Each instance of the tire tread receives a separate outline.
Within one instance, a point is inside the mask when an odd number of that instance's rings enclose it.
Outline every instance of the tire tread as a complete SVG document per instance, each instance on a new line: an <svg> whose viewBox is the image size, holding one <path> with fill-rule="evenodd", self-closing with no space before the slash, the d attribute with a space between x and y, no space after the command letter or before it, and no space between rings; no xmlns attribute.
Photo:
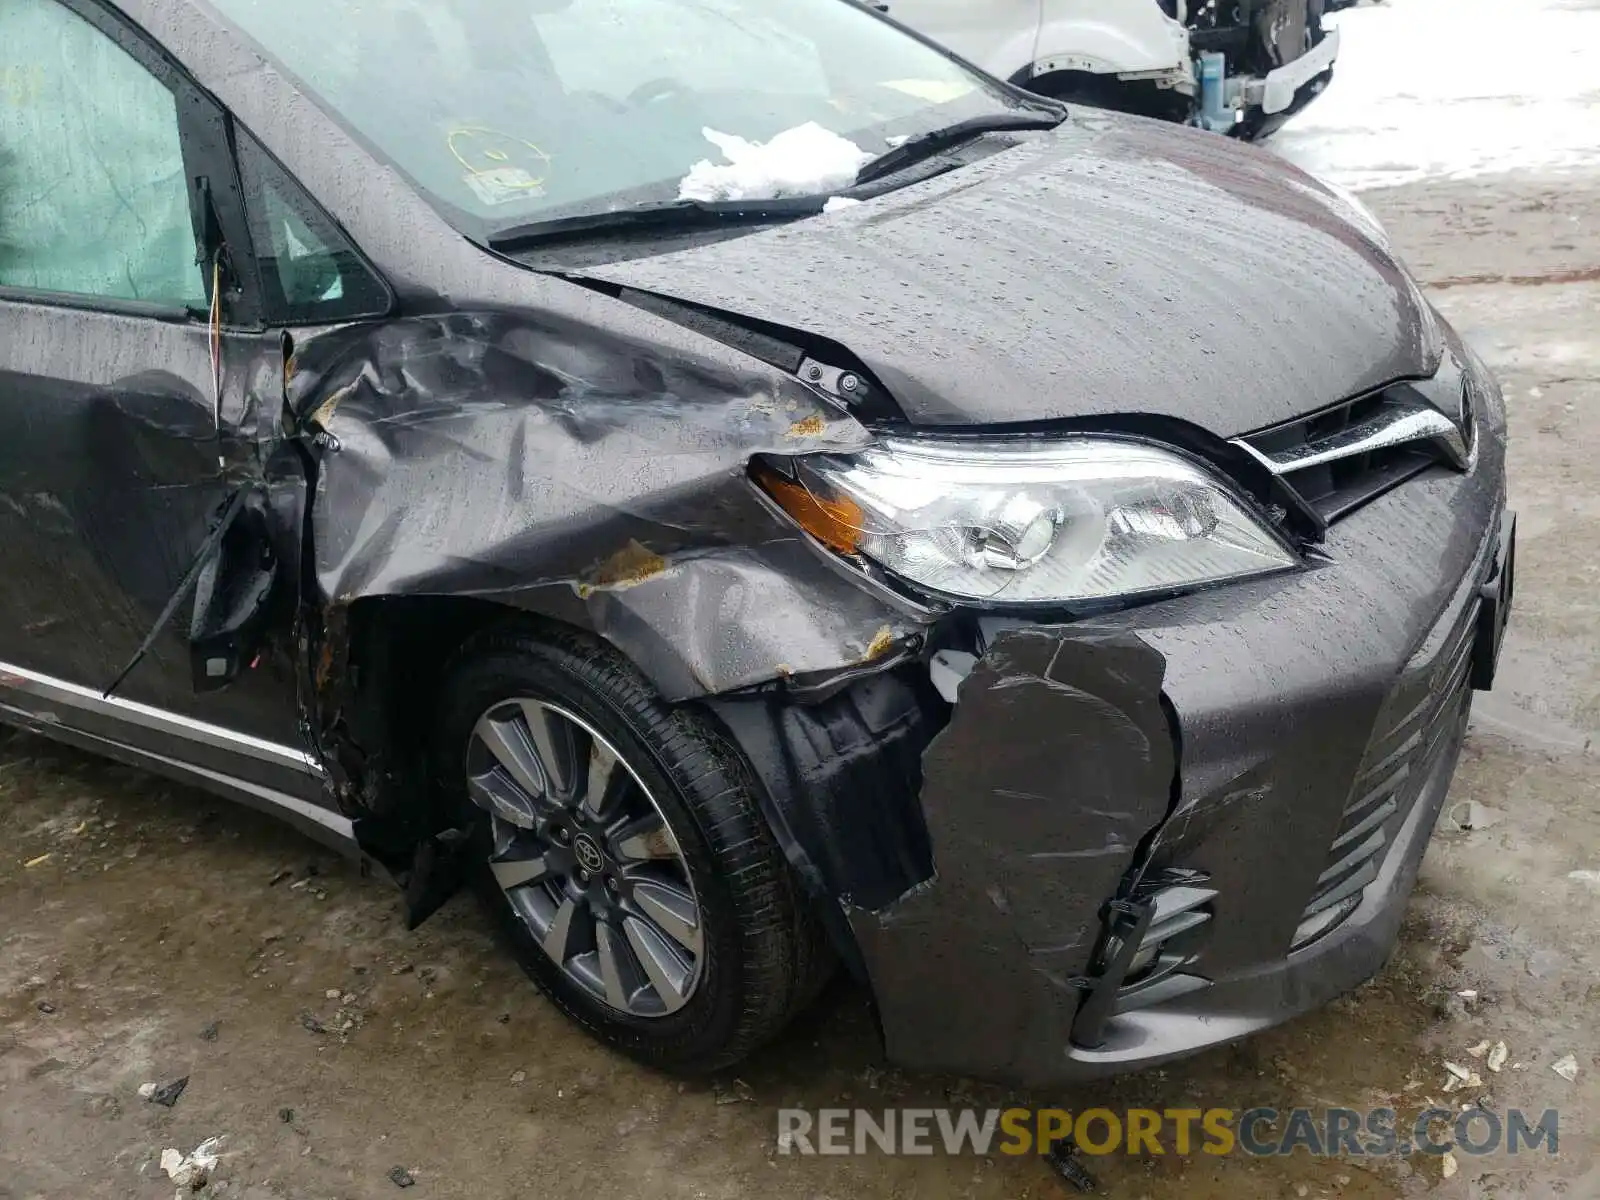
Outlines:
<svg viewBox="0 0 1600 1200"><path fill-rule="evenodd" d="M738 1061L774 1036L819 993L833 972L832 950L793 873L761 815L752 770L715 721L699 710L664 703L640 674L615 649L573 630L544 628L530 621L512 621L486 629L460 647L445 670L442 713L447 713L483 674L526 676L534 663L567 677L633 734L676 790L680 804L690 813L731 904L737 939L737 1011L718 1023L726 1028L695 1030L673 1042L664 1042L644 1026L633 1027L586 1009L556 987L541 988L566 1015L598 1038L656 1067L697 1073L718 1070ZM459 753L459 716L441 718L434 773L449 788L448 754ZM527 962L526 948L515 947L524 967L539 980L538 965Z"/></svg>

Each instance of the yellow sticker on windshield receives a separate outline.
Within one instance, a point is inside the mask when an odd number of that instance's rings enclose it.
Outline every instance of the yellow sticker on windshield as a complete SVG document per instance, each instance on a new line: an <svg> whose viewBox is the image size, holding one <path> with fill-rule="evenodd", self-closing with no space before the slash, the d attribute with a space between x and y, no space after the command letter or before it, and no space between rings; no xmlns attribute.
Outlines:
<svg viewBox="0 0 1600 1200"><path fill-rule="evenodd" d="M551 162L551 156L530 141L482 126L469 126L451 130L447 139L450 150L466 170L463 181L484 205L491 206L543 195L544 172Z"/></svg>
<svg viewBox="0 0 1600 1200"><path fill-rule="evenodd" d="M492 206L544 195L543 182L521 168L507 167L494 170L469 173L462 179L483 205Z"/></svg>
<svg viewBox="0 0 1600 1200"><path fill-rule="evenodd" d="M883 86L932 103L945 103L971 93L975 90L971 82L964 80L941 80L903 79L880 82Z"/></svg>

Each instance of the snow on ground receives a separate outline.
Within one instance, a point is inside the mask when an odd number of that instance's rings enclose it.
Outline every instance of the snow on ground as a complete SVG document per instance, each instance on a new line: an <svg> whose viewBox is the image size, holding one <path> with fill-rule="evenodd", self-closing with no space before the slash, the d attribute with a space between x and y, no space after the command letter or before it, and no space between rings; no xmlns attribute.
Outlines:
<svg viewBox="0 0 1600 1200"><path fill-rule="evenodd" d="M1357 190L1429 178L1462 178L1506 171L1548 171L1600 165L1600 0L1386 0L1329 16L1343 34L1340 54L1329 89L1268 142L1274 150L1314 173Z"/></svg>

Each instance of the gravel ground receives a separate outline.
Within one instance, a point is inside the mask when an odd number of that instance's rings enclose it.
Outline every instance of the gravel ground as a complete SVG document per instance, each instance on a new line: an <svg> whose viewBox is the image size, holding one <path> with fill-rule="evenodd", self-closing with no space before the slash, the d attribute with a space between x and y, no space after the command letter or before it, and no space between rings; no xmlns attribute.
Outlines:
<svg viewBox="0 0 1600 1200"><path fill-rule="evenodd" d="M1108 1158L1092 1163L1104 1194L1126 1197L1600 1197L1594 1121L1600 1113L1599 877L1600 837L1595 736L1600 715L1600 435L1584 415L1600 398L1600 178L1507 178L1416 185L1367 195L1443 308L1504 377L1509 393L1513 505L1520 511L1518 600L1497 691L1480 699L1452 799L1429 851L1397 955L1375 981L1323 1012L1191 1062L1065 1095L1014 1097L960 1080L910 1077L885 1067L863 994L841 983L800 1027L734 1078L685 1085L635 1068L567 1027L498 951L477 911L462 897L414 934L402 930L396 894L287 830L197 793L24 736L0 748L0 1199L172 1196L156 1162L164 1149L225 1137L207 1197L339 1200L396 1195L393 1168L405 1168L418 1196L795 1197L1026 1197L1064 1194L1041 1161L1003 1158L792 1158L775 1154L775 1109L784 1106L997 1104L1017 1100L1071 1107L1421 1106L1444 1097L1445 1059L1463 1063L1475 1042L1505 1040L1511 1061L1467 1094L1497 1108L1560 1109L1561 1153L1462 1159L1448 1180L1439 1160ZM1494 809L1493 827L1463 832L1448 815L1468 799ZM140 1084L190 1079L174 1108L141 1100ZM1579 1065L1572 1083L1551 1070L1568 1053Z"/></svg>

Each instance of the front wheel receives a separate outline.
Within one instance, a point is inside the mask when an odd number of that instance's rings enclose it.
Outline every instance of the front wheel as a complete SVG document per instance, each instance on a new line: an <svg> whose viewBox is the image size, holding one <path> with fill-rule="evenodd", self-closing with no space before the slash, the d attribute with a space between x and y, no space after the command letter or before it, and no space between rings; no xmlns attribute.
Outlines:
<svg viewBox="0 0 1600 1200"><path fill-rule="evenodd" d="M447 673L437 728L435 770L445 801L484 830L480 892L523 967L558 1007L600 1039L653 1066L691 1072L728 1066L779 1030L816 991L829 963L813 918L758 809L749 769L707 716L663 704L625 660L605 646L571 634L514 626L490 631L466 644Z"/></svg>

